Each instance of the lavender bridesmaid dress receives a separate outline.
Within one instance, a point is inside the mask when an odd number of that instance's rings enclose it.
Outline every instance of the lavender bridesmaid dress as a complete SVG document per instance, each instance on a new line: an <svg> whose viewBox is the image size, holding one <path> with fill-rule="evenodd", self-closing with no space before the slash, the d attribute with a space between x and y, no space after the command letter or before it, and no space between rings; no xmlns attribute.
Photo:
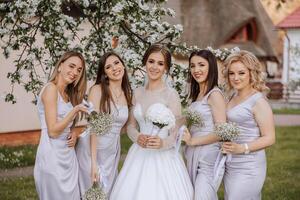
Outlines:
<svg viewBox="0 0 300 200"><path fill-rule="evenodd" d="M36 188L40 200L65 200L69 199L76 200L80 199L78 183L78 164L74 148L67 147L67 138L70 133L70 129L72 122L68 124L68 125L58 137L54 138L49 137L46 123L44 106L40 96L37 104L41 125L41 136L37 152L34 170L34 176ZM57 120L61 120L74 108L70 102L66 103L58 92L57 109ZM41 92L42 95L43 90Z"/></svg>
<svg viewBox="0 0 300 200"><path fill-rule="evenodd" d="M189 174L195 189L195 200L211 200L218 199L217 194L218 189L220 185L221 179L220 177L217 182L214 182L214 165L218 156L220 149L219 143L212 143L212 144L190 147L189 146L186 148L185 155L187 162L187 166ZM213 92L218 92L222 93L219 88L214 88L207 93L201 101L196 101L192 103L189 107L189 109L199 112L202 116L204 120L204 127L200 127L192 126L190 130L192 137L203 136L213 133L214 127L214 122L211 108L207 101L209 96ZM223 172L219 174L222 176Z"/></svg>
<svg viewBox="0 0 300 200"><path fill-rule="evenodd" d="M112 129L108 134L101 136L97 136L97 162L100 172L100 181L103 183L105 191L109 196L113 185L115 181L118 174L118 167L120 156L120 135L121 129L127 121L128 117L128 106L118 106L111 105L112 111L114 118ZM79 138L78 143L76 147L76 152L79 164L79 184L81 196L92 186L91 175L90 177L91 169L91 165L90 142L90 137L91 136L87 135Z"/></svg>
<svg viewBox="0 0 300 200"><path fill-rule="evenodd" d="M264 182L266 175L266 159L264 150L259 150L246 155L244 154L240 154L232 155L231 160L227 160L225 164L224 184L225 188L225 200L234 200L238 199L249 200L257 200L261 199L261 192ZM239 127L241 132L236 142L240 144L252 142L260 137L260 131L253 114L252 109L255 104L259 98L263 98L263 95L260 93L255 93L243 102L228 110L227 115L228 121L235 122Z"/></svg>

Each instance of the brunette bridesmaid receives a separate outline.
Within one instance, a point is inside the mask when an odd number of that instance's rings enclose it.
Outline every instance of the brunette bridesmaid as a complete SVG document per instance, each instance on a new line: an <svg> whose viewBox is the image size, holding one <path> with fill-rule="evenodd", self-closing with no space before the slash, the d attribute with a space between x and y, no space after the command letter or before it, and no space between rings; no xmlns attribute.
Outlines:
<svg viewBox="0 0 300 200"><path fill-rule="evenodd" d="M190 110L197 112L202 116L204 124L203 127L192 126L190 130L191 134L187 131L183 138L186 142L188 146L186 150L187 168L193 184L194 186L195 192L194 196L196 200L203 200L210 199L208 200L218 199L217 193L223 174L221 172L218 181L214 181L214 166L220 150L219 139L214 132L214 124L226 122L226 116L225 112L226 106L222 92L218 87L218 70L216 58L209 50L201 50L192 52L189 59L189 78L191 83L190 88L190 95L189 97L192 102L189 107Z"/></svg>
<svg viewBox="0 0 300 200"><path fill-rule="evenodd" d="M96 111L101 112L111 113L114 118L112 128L109 133L102 136L97 136L93 134L80 137L76 149L79 165L79 184L81 195L82 197L86 190L90 188L95 181L101 183L104 187L105 191L109 197L113 185L118 174L118 167L120 156L120 133L128 118L128 109L131 105L132 94L126 69L123 61L120 56L113 52L108 52L101 57L98 69L97 77L95 85L91 87L89 94L88 100L93 104Z"/></svg>

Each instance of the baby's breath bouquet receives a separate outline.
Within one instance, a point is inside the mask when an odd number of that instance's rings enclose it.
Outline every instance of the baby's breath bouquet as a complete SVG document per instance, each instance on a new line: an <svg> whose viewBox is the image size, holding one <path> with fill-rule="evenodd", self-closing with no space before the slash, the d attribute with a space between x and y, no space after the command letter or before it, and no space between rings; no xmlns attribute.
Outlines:
<svg viewBox="0 0 300 200"><path fill-rule="evenodd" d="M240 132L240 131L236 123L232 122L228 122L224 123L220 123L215 125L215 131L216 135L220 137L222 142L229 142L234 140L239 136ZM219 182L220 177L222 178L223 177L219 175L224 167L226 160L229 161L231 160L232 155L225 152L224 153L222 149L221 150L218 155L218 156L214 165L214 182L217 183Z"/></svg>
<svg viewBox="0 0 300 200"><path fill-rule="evenodd" d="M91 188L86 191L82 199L85 200L108 200L107 196L103 189L104 188L97 183L99 182L94 182Z"/></svg>
<svg viewBox="0 0 300 200"><path fill-rule="evenodd" d="M221 141L225 142L232 141L236 139L240 133L240 131L236 124L237 123L231 122L225 122L227 123L223 123L217 124L215 126L215 131L216 135L220 137L221 139Z"/></svg>
<svg viewBox="0 0 300 200"><path fill-rule="evenodd" d="M146 120L147 120L160 129L164 128L165 129L169 129L175 126L175 122L176 120L174 115L171 110L164 105L160 103L157 103L152 105L147 109L146 114Z"/></svg>
<svg viewBox="0 0 300 200"><path fill-rule="evenodd" d="M201 128L199 127L203 127L205 126L204 121L202 116L199 112L195 111L190 110L192 109L186 109L188 110L184 111L184 115L186 119L187 127L187 128L191 128L191 126L195 126Z"/></svg>
<svg viewBox="0 0 300 200"><path fill-rule="evenodd" d="M84 101L84 105L88 108L88 114L89 112L87 119L88 123L87 128L91 133L95 133L97 136L106 134L111 130L113 122L113 117L111 114L102 112L97 113L94 109L93 103Z"/></svg>
<svg viewBox="0 0 300 200"><path fill-rule="evenodd" d="M106 113L102 112L98 113L96 111L92 111L89 115L87 121L88 119L88 123L87 127L90 129L91 133L95 133L98 137L98 135L103 135L107 133L111 130L113 122L113 118L111 114Z"/></svg>

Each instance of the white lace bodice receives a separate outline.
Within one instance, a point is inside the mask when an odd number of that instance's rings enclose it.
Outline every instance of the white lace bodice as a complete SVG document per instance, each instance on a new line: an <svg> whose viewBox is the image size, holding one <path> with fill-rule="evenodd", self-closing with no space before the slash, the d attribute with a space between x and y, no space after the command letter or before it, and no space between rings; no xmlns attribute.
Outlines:
<svg viewBox="0 0 300 200"><path fill-rule="evenodd" d="M134 93L133 106L130 112L128 125L127 129L128 135L132 141L136 142L140 133L149 135L153 134L153 129L155 129L151 122L147 122L145 119L145 114L147 110L152 104L156 103L160 103L165 105L171 110L175 117L177 122L175 127L169 130L164 129L160 130L158 136L163 139L163 148L169 148L173 147L175 142L178 128L179 124L179 119L181 119L181 106L179 97L178 93L174 89L167 87L158 90L152 91L148 90L144 87L136 89Z"/></svg>

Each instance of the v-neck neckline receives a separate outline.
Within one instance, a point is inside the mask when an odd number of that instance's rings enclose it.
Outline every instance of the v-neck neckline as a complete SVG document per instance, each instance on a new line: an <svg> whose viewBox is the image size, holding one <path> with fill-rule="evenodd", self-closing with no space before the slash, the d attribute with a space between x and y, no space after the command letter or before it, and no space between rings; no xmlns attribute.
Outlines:
<svg viewBox="0 0 300 200"><path fill-rule="evenodd" d="M237 107L238 107L246 102L250 99L255 95L259 93L260 92L256 92L254 93L247 98L242 101L239 103L230 108L227 108L226 111L229 111Z"/></svg>

